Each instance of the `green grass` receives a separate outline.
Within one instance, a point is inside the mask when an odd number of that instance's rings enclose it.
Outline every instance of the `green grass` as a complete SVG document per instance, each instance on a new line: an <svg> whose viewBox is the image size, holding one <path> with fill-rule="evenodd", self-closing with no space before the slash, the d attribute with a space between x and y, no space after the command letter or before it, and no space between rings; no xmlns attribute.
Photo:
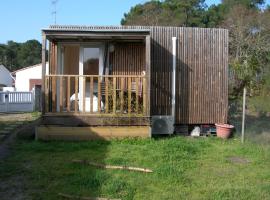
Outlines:
<svg viewBox="0 0 270 200"><path fill-rule="evenodd" d="M258 143L259 144L266 144L266 145L270 144L270 102L270 97L268 96L256 96L252 97L247 97L247 108L245 118L245 135L247 140ZM242 119L242 103L239 99L239 101L231 102L232 108L229 113L229 123L233 124L234 125L236 129L236 133L237 133L239 137L241 133Z"/></svg>
<svg viewBox="0 0 270 200"><path fill-rule="evenodd" d="M270 103L269 105L270 100L270 96L254 96L256 97L249 98L247 104L248 104L250 109L253 111L255 111L263 114L268 113L270 112Z"/></svg>
<svg viewBox="0 0 270 200"><path fill-rule="evenodd" d="M237 138L225 141L214 138L203 138L197 139L177 137L167 139L131 139L107 141L79 142L43 142L19 140L13 147L13 153L8 159L0 163L0 180L12 185L12 180L16 180L16 176L23 176L23 182L24 192L32 199L59 199L58 192L74 195L91 196L113 198L146 200L153 199L264 199L270 199L270 154L269 147L248 143L242 145ZM104 170L71 162L72 159L84 159L114 165L124 165L149 168L155 172L150 174L117 170ZM249 163L233 163L227 159L231 157L238 157L249 160ZM5 194L5 190L0 193Z"/></svg>

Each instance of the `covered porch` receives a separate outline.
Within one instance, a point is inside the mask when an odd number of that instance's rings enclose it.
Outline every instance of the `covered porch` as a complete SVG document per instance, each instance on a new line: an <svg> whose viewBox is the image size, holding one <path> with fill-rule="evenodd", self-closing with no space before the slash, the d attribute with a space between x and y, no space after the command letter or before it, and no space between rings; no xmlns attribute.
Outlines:
<svg viewBox="0 0 270 200"><path fill-rule="evenodd" d="M43 71L43 83L42 87L43 101L43 108L42 112L44 117L57 116L80 116L96 118L108 117L123 118L149 118L150 114L150 39L149 30L145 29L110 29L109 27L102 29L86 29L66 30L60 27L55 26L43 30L43 49L42 53ZM45 66L47 43L49 48L48 52L49 72L45 75Z"/></svg>

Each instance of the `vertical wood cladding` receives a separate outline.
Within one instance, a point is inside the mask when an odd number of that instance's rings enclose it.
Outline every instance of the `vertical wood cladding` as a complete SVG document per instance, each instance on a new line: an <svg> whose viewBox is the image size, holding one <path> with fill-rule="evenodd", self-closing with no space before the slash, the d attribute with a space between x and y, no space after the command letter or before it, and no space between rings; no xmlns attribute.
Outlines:
<svg viewBox="0 0 270 200"><path fill-rule="evenodd" d="M145 43L129 43L123 42L121 43L117 43L113 46L115 46L114 52L110 53L110 65L112 66L112 70L111 74L114 75L142 75L142 72L146 70L146 68ZM120 80L117 80L117 87L119 90L120 84ZM125 90L127 86L128 85L127 80L125 80L124 86ZM130 81L135 82L135 78ZM142 84L141 82L140 85Z"/></svg>
<svg viewBox="0 0 270 200"><path fill-rule="evenodd" d="M150 95L151 99L150 103L151 115L171 115L171 83L172 61L172 37L177 37L177 51L176 100L176 124L196 124L227 123L228 99L228 31L224 29L191 28L181 27L136 27L128 26L126 27L118 27L114 29L146 29L150 30L151 42L151 78ZM115 43L115 50L110 57L110 62L112 65L112 75L140 75L145 69L146 61L145 43L121 43ZM56 57L51 54L52 64ZM53 65L50 70L54 71ZM108 29L113 29L113 27L108 27Z"/></svg>
<svg viewBox="0 0 270 200"><path fill-rule="evenodd" d="M112 74L115 75L141 75L142 71L146 70L145 69L145 44L143 43L116 43L114 52L111 53L110 58L110 63L112 66Z"/></svg>
<svg viewBox="0 0 270 200"><path fill-rule="evenodd" d="M171 115L171 83L172 61L172 37L177 37L177 59L176 92L176 124L183 124L223 123L227 122L228 96L228 76L227 72L228 62L228 31L223 29L183 28L185 27L151 27L151 36L152 40L151 51L151 115Z"/></svg>

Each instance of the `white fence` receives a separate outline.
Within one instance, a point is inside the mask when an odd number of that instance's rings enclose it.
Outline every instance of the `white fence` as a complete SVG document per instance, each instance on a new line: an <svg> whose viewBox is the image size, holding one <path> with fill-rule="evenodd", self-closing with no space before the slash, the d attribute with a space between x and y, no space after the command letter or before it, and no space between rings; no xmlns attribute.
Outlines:
<svg viewBox="0 0 270 200"><path fill-rule="evenodd" d="M34 111L34 96L32 92L0 92L0 112L30 112Z"/></svg>

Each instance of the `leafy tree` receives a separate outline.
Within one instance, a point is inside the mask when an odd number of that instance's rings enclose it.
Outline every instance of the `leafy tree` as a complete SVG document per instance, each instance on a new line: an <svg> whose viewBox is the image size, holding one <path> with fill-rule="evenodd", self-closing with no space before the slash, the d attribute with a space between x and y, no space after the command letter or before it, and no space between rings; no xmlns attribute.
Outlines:
<svg viewBox="0 0 270 200"><path fill-rule="evenodd" d="M124 14L124 18L120 21L122 25L152 25L175 26L204 26L203 19L204 10L206 6L204 3L204 0L167 0L163 1L150 1L143 4L139 4L131 8L130 12Z"/></svg>
<svg viewBox="0 0 270 200"><path fill-rule="evenodd" d="M206 27L210 27L210 28L215 27L219 27L223 24L222 23L226 18L231 9L235 7L236 6L244 7L248 9L253 9L259 11L259 8L265 4L265 1L263 0L223 0L221 4L216 5L212 5L207 9L205 11L205 18L204 22Z"/></svg>
<svg viewBox="0 0 270 200"><path fill-rule="evenodd" d="M205 1L203 0L165 0L164 3L165 7L169 8L169 12L170 11L174 12L179 26L192 26L190 27L197 26L204 26L203 21L203 17L206 6Z"/></svg>
<svg viewBox="0 0 270 200"><path fill-rule="evenodd" d="M27 66L36 64L41 62L41 55L42 45L36 40L28 40L28 41L22 44L18 53L18 59L21 66Z"/></svg>
<svg viewBox="0 0 270 200"><path fill-rule="evenodd" d="M223 4L219 4L217 5L213 5L211 6L205 11L204 20L205 27L213 28L214 27L220 27L221 23L225 18L225 16L228 11L227 7Z"/></svg>
<svg viewBox="0 0 270 200"><path fill-rule="evenodd" d="M208 8L204 0L165 0L161 1L157 0L148 1L143 4L138 4L131 8L129 12L124 14L124 18L120 21L122 25L154 25L171 26L212 27L219 27L226 16L230 11L230 9L237 5L244 6L249 9L253 9L257 10L264 5L265 1L263 0L223 0L221 4L213 5Z"/></svg>
<svg viewBox="0 0 270 200"><path fill-rule="evenodd" d="M5 51L7 62L7 67L11 70L12 70L16 67L17 63L17 57L16 57L19 47L18 43L16 43L12 41L8 41L6 51Z"/></svg>
<svg viewBox="0 0 270 200"><path fill-rule="evenodd" d="M165 19L166 20L163 15L164 15L165 10L164 10L161 2L157 1L149 1L151 2L147 2L144 4L139 4L131 8L130 12L124 14L124 18L121 20L121 24L124 25L154 25L163 24L163 22L161 22Z"/></svg>
<svg viewBox="0 0 270 200"><path fill-rule="evenodd" d="M36 40L30 40L23 43L19 43L12 41L8 41L7 44L0 44L0 64L2 64L8 68L11 71L27 66L37 64L41 62L41 44Z"/></svg>
<svg viewBox="0 0 270 200"><path fill-rule="evenodd" d="M242 91L243 87L248 87L250 90L250 94L253 95L258 91L259 91L260 87L264 82L263 76L263 72L269 68L270 54L270 29L269 14L252 9L242 6L234 6L228 14L223 24L225 28L229 29L230 37L229 48L230 56L229 60L231 69L234 75L234 81L232 87L232 95L236 97Z"/></svg>
<svg viewBox="0 0 270 200"><path fill-rule="evenodd" d="M224 5L227 7L231 7L231 8L237 5L244 6L248 8L248 9L253 8L257 9L261 6L265 4L265 1L263 0L223 0L222 3Z"/></svg>

